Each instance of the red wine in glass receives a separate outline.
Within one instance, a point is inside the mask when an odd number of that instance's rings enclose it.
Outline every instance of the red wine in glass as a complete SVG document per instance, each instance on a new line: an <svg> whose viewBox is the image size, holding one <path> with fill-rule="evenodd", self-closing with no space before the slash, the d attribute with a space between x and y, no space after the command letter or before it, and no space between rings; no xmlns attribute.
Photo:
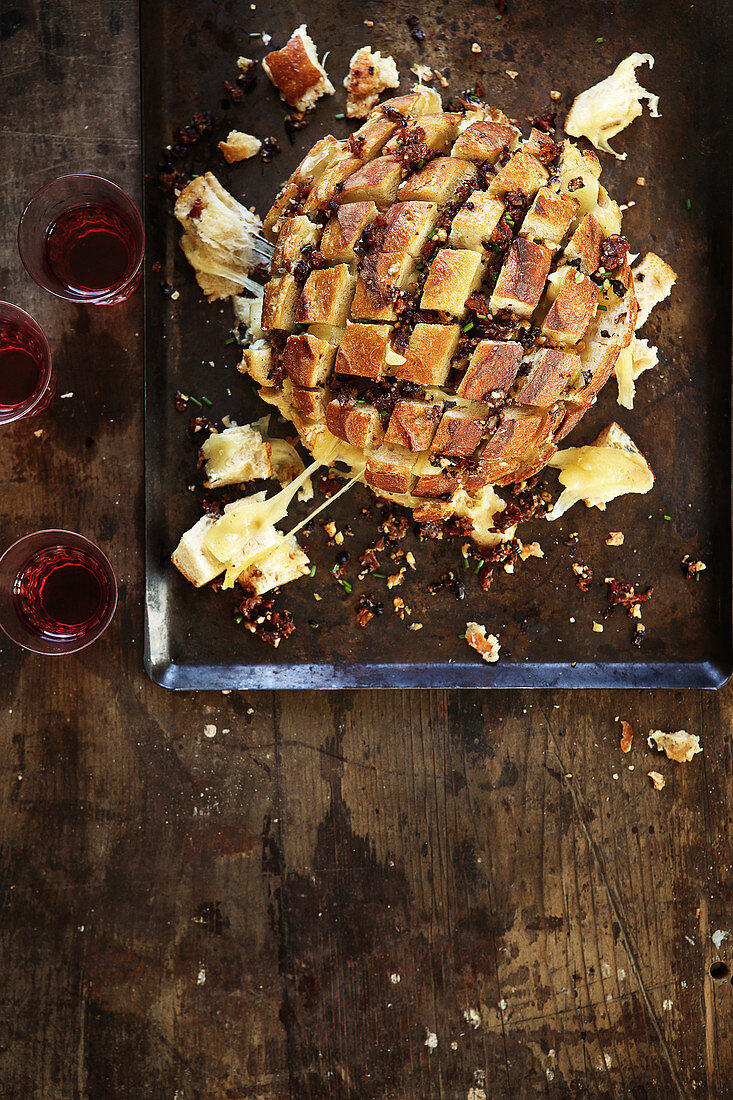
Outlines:
<svg viewBox="0 0 733 1100"><path fill-rule="evenodd" d="M54 391L52 366L48 343L43 332L34 320L23 311L9 303L0 302L0 425L34 414L45 408Z"/></svg>
<svg viewBox="0 0 733 1100"><path fill-rule="evenodd" d="M94 556L86 550L65 546L54 546L38 551L23 565L16 576L13 593L17 614L33 632L48 639L75 640L94 630L103 620L107 611L111 595L111 587L104 571Z"/></svg>
<svg viewBox="0 0 733 1100"><path fill-rule="evenodd" d="M138 259L138 244L133 227L121 212L110 204L96 202L73 207L65 211L48 228L46 247L47 260L53 276L71 293L91 293L110 292L121 286L134 272Z"/></svg>

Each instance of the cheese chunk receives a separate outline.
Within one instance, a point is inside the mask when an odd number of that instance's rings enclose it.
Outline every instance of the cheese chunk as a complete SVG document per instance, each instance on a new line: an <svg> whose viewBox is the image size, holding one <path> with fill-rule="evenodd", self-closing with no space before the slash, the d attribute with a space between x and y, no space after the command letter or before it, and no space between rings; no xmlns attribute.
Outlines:
<svg viewBox="0 0 733 1100"><path fill-rule="evenodd" d="M628 435L616 423L612 423L597 438L592 445L576 448L568 448L553 455L547 464L561 471L558 479L565 489L546 518L551 521L560 517L574 504L582 499L588 507L594 506L604 510L607 503L619 496L629 493L648 493L654 484L654 475L647 461Z"/></svg>
<svg viewBox="0 0 733 1100"><path fill-rule="evenodd" d="M212 433L201 448L200 455L205 464L205 479L204 484L206 488L215 488L274 476L270 455L270 447L255 429L249 425L231 427L219 433Z"/></svg>
<svg viewBox="0 0 733 1100"><path fill-rule="evenodd" d="M643 372L655 366L658 362L658 353L656 348L649 345L647 340L634 337L630 345L620 351L614 368L618 387L618 404L628 409L634 409L635 381Z"/></svg>
<svg viewBox="0 0 733 1100"><path fill-rule="evenodd" d="M635 326L638 330L644 325L655 306L668 297L677 278L676 272L657 255L650 252L631 270L634 280L634 288L639 308Z"/></svg>
<svg viewBox="0 0 733 1100"><path fill-rule="evenodd" d="M624 129L642 113L642 100L647 98L651 117L659 117L658 105L659 97L645 90L637 81L635 69L647 62L652 69L654 62L653 55L634 52L623 60L609 77L583 92L574 101L565 123L565 131L573 137L586 136L596 148L610 153L619 159L626 160L627 153L619 154L609 144L610 139Z"/></svg>

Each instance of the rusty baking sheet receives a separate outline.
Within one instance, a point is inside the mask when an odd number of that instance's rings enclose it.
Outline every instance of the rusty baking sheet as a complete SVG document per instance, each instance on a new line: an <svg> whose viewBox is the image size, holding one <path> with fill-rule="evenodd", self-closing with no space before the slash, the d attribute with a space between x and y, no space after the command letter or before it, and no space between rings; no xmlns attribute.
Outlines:
<svg viewBox="0 0 733 1100"><path fill-rule="evenodd" d="M262 73L256 88L231 105L222 82L236 80L238 55L260 59L267 49L258 33L269 34L276 49L306 17L306 8L287 0L276 6L214 0L141 3L143 120L148 246L146 281L147 491L147 669L156 682L170 688L492 687L717 687L731 672L730 392L731 214L729 59L723 55L728 11L710 0L696 5L653 0L608 6L556 0L550 17L543 0L510 0L503 15L489 2L314 3L306 7L308 24L338 91L319 103L309 126L289 142L282 123L287 110ZM623 223L635 251L656 250L674 265L680 277L671 299L657 310L643 333L660 349L661 366L641 377L634 411L619 408L613 381L569 441L584 444L615 417L642 447L658 476L653 492L614 501L606 513L577 506L558 523L535 522L521 536L539 540L546 556L498 576L489 594L463 566L459 543L404 541L419 563L400 589L388 591L384 580L355 581L357 555L375 539L376 521L359 515L371 499L363 488L339 501L333 517L356 531L347 541L355 589L349 598L329 573L336 554L318 524L309 545L317 576L287 586L280 601L293 612L298 630L275 651L246 632L232 618L233 594L194 590L168 561L179 535L201 515L195 447L187 437L187 417L174 409L175 390L208 396L214 419L229 413L242 423L267 411L235 367L239 349L226 343L232 322L228 306L207 306L177 245L179 231L155 182L160 150L197 109L215 112L217 141L233 128L276 137L283 151L267 166L258 159L229 169L212 141L197 148L194 171L210 167L235 195L264 214L279 183L321 134L348 135L341 82L353 50L366 43L394 54L405 86L416 62L439 68L451 81L444 97L482 80L487 98L521 121L554 105L563 119L574 94L605 76L633 49L654 54L656 66L641 72L643 84L661 95L661 119L641 118L615 140L626 162L603 155L604 182L619 202L632 201ZM609 616L603 577L610 576L656 588L642 615L648 632L640 648L632 646L633 624L618 608ZM500 635L503 656L497 665L483 664L461 638L469 619ZM447 589L431 597L427 586L449 568L465 573L466 598L459 602ZM356 596L371 591L384 603L384 614L362 630L355 621ZM579 532L575 560L591 564L596 579L586 595L577 589L566 539ZM680 561L688 553L708 565L699 582L684 579ZM391 607L396 593L413 609L402 622ZM623 547L606 546L609 530L624 531ZM414 14L425 39L418 44L407 21ZM161 292L163 278L181 295L173 301Z"/></svg>

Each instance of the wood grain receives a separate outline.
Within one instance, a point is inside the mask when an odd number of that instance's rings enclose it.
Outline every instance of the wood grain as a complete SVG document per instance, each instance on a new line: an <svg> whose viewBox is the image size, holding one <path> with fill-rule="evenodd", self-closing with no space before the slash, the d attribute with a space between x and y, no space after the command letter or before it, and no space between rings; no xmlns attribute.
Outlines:
<svg viewBox="0 0 733 1100"><path fill-rule="evenodd" d="M491 1100L533 1097L725 1097L733 1095L732 1002L729 974L712 980L709 965L733 962L731 693L513 693L167 694L147 681L142 668L143 516L141 297L109 312L79 309L44 296L23 273L13 241L17 215L32 189L58 172L83 168L108 174L139 195L137 8L133 2L19 0L0 14L0 91L3 100L0 206L0 280L3 296L30 310L48 330L63 393L42 418L40 440L24 425L2 429L0 477L0 543L49 523L78 528L108 549L121 582L121 604L113 625L97 645L74 658L45 661L0 643L1 881L0 1097L4 1100L220 1100L297 1098ZM647 730L684 728L701 735L704 753L687 766L674 765L645 747ZM637 735L629 755L620 753L617 714L632 722ZM652 767L665 774L666 788L656 793L646 775Z"/></svg>

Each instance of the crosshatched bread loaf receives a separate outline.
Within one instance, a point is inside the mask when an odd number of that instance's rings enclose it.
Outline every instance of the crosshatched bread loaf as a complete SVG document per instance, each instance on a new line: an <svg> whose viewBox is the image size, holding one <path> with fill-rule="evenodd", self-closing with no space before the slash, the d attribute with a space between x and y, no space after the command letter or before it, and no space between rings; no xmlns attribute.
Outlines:
<svg viewBox="0 0 733 1100"><path fill-rule="evenodd" d="M305 445L318 457L334 447L354 465L361 462L372 490L424 514L479 514L491 486L518 482L542 469L597 396L633 336L638 309L619 209L599 182L598 158L534 129L527 139L500 110L467 100L444 112L436 91L417 87L414 92L373 108L363 126L346 142L324 137L284 185L264 223L276 246L256 346L245 350L241 367L259 385L261 396L293 421Z"/></svg>

